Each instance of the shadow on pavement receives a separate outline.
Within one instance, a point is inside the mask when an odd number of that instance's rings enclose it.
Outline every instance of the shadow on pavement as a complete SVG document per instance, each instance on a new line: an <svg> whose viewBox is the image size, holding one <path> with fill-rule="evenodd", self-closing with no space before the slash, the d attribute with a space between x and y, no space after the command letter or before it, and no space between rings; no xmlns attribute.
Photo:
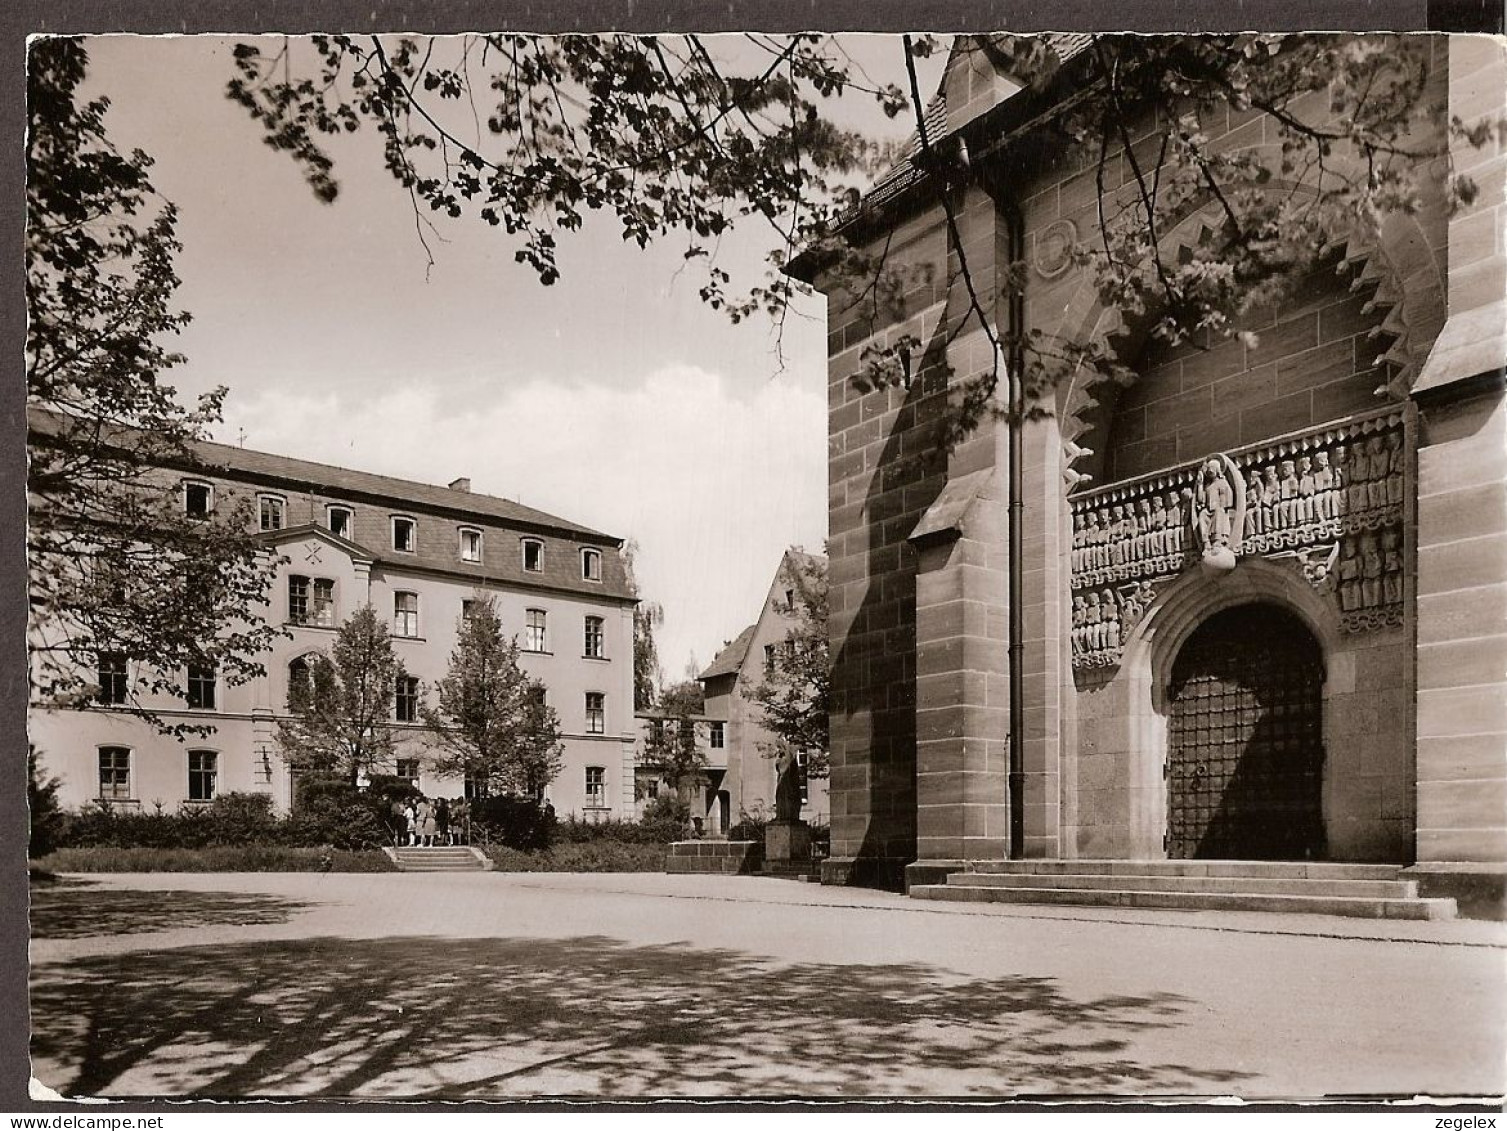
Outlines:
<svg viewBox="0 0 1507 1131"><path fill-rule="evenodd" d="M307 904L271 896L214 892L131 890L108 889L88 881L66 880L30 887L31 938L38 939L70 939L217 926L261 925L283 923Z"/></svg>
<svg viewBox="0 0 1507 1131"><path fill-rule="evenodd" d="M1176 1026L1188 1000L1171 994L1073 1001L1045 977L970 979L927 965L785 965L748 953L673 945L629 945L606 938L528 939L397 938L372 940L322 939L192 947L77 959L33 968L33 1070L40 1080L70 1095L237 1097L276 1096L467 1099L568 1095L608 1098L707 1095L740 1097L910 1095L1227 1093L1245 1074L1150 1062L1136 1054L1137 1033Z"/></svg>

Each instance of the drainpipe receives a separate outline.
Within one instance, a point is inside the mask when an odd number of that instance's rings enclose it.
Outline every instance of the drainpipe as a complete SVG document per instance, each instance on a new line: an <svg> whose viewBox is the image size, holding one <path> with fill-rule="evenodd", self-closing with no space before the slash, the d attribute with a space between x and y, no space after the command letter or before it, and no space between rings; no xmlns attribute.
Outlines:
<svg viewBox="0 0 1507 1131"><path fill-rule="evenodd" d="M1008 606L1009 718L1008 775L1010 858L1019 859L1024 857L1024 794L1023 741L1024 737L1023 642L1023 428L1025 401L1023 383L1024 279L1014 266L1024 261L1024 221L1013 198L1005 197L1003 208L1008 258L1011 267L1006 293L1006 376L1008 383L1008 411L1007 422L1009 458L1008 504L1008 563L1009 583Z"/></svg>

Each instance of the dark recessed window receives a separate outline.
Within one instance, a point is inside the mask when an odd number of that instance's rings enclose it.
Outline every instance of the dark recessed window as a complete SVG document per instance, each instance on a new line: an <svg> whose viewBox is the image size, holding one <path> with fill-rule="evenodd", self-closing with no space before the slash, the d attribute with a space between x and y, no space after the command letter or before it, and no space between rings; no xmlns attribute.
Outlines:
<svg viewBox="0 0 1507 1131"><path fill-rule="evenodd" d="M123 655L116 653L108 653L100 656L98 663L99 702L106 705L119 705L126 703L128 691L126 659Z"/></svg>
<svg viewBox="0 0 1507 1131"><path fill-rule="evenodd" d="M107 746L98 750L99 774L99 798L103 800L126 800L131 798L130 748Z"/></svg>
<svg viewBox="0 0 1507 1131"><path fill-rule="evenodd" d="M419 679L409 676L399 676L396 683L395 708L395 719L400 722L415 722L418 717L419 689Z"/></svg>
<svg viewBox="0 0 1507 1131"><path fill-rule="evenodd" d="M217 708L217 668L212 665L190 665L187 674L187 704L190 709L213 710Z"/></svg>
<svg viewBox="0 0 1507 1131"><path fill-rule="evenodd" d="M184 485L184 502L185 514L191 518L202 519L208 518L213 508L213 488L207 484L190 482Z"/></svg>
<svg viewBox="0 0 1507 1131"><path fill-rule="evenodd" d="M265 531L274 531L282 529L285 525L286 511L286 502L281 496L261 495L259 499L259 514L260 530Z"/></svg>
<svg viewBox="0 0 1507 1131"><path fill-rule="evenodd" d="M542 542L534 539L524 539L522 543L522 559L523 569L528 572L541 572L543 568L543 553L544 547Z"/></svg>
<svg viewBox="0 0 1507 1131"><path fill-rule="evenodd" d="M482 531L472 528L460 528L459 533L459 555L462 561L473 563L479 563L482 559Z"/></svg>
<svg viewBox="0 0 1507 1131"><path fill-rule="evenodd" d="M218 755L215 751L190 750L188 754L188 800L204 802L213 800L216 794L218 770Z"/></svg>
<svg viewBox="0 0 1507 1131"><path fill-rule="evenodd" d="M584 580L600 582L601 578L601 555L599 551L588 549L582 552L582 576Z"/></svg>
<svg viewBox="0 0 1507 1131"><path fill-rule="evenodd" d="M395 551L400 552L411 553L415 551L416 537L416 524L413 519L394 517L392 521L392 546Z"/></svg>
<svg viewBox="0 0 1507 1131"><path fill-rule="evenodd" d="M343 538L350 539L352 535L353 523L353 512L349 507L330 505L327 509L327 526L331 533Z"/></svg>

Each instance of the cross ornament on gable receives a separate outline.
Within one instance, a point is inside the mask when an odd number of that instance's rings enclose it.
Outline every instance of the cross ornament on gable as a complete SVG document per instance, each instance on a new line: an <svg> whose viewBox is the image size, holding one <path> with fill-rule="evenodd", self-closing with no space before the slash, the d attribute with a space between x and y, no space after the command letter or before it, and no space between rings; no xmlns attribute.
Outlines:
<svg viewBox="0 0 1507 1131"><path fill-rule="evenodd" d="M305 548L306 552L305 561L311 564L321 564L321 557L322 545L317 541L311 539L305 543Z"/></svg>

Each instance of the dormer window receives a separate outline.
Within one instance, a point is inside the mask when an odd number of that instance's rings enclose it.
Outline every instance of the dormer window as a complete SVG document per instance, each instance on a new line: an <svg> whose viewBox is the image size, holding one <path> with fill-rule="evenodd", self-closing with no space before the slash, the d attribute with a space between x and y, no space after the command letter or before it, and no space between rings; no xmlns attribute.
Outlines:
<svg viewBox="0 0 1507 1131"><path fill-rule="evenodd" d="M482 559L482 533L479 529L464 527L459 529L459 556L462 561L470 563L480 563Z"/></svg>
<svg viewBox="0 0 1507 1131"><path fill-rule="evenodd" d="M345 539L351 539L353 526L353 511L349 507L330 504L327 508L327 527L332 534Z"/></svg>
<svg viewBox="0 0 1507 1131"><path fill-rule="evenodd" d="M208 519L213 509L213 488L210 484L198 482L186 482L184 486L184 512L188 517L196 519Z"/></svg>
<svg viewBox="0 0 1507 1131"><path fill-rule="evenodd" d="M522 566L525 572L542 572L544 547L543 542L535 539L523 539L522 544Z"/></svg>
<svg viewBox="0 0 1507 1131"><path fill-rule="evenodd" d="M599 551L592 549L584 549L581 554L582 572L582 579L597 582L601 582L601 555Z"/></svg>
<svg viewBox="0 0 1507 1131"><path fill-rule="evenodd" d="M274 495L262 495L258 497L259 523L261 531L274 531L283 529L286 524L286 502L283 497Z"/></svg>
<svg viewBox="0 0 1507 1131"><path fill-rule="evenodd" d="M410 518L402 517L392 517L392 547L395 552L414 553L416 544L416 522Z"/></svg>

